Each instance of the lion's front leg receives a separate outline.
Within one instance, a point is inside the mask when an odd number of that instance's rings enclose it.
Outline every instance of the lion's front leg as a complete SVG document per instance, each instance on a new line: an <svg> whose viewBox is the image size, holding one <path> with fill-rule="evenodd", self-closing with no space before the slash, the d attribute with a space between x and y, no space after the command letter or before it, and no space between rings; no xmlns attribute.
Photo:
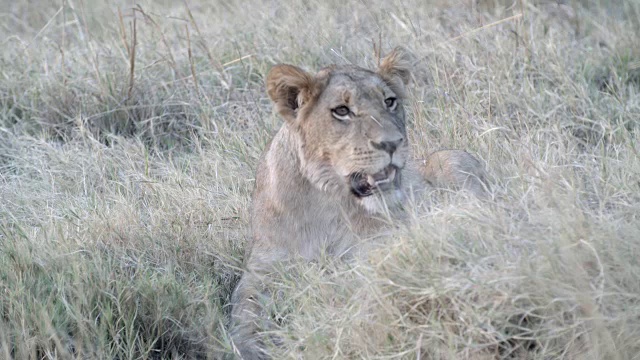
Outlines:
<svg viewBox="0 0 640 360"><path fill-rule="evenodd" d="M247 271L242 277L233 293L231 301L233 306L231 316L231 337L233 341L234 351L240 355L242 359L248 360L261 359L267 358L262 347L264 347L259 337L260 325L266 317L264 313L264 309L261 303L261 297L265 296L259 277Z"/></svg>
<svg viewBox="0 0 640 360"><path fill-rule="evenodd" d="M486 196L490 189L486 171L483 163L473 156L465 151L461 150L440 150L429 155L420 165L420 171L426 181L435 187L442 188L464 189L469 191L475 195L481 197Z"/></svg>
<svg viewBox="0 0 640 360"><path fill-rule="evenodd" d="M284 264L288 258L283 251L269 251L258 247L253 249L253 253L248 260L245 271L233 292L231 300L232 306L230 331L235 353L245 360L264 359L270 358L266 351L266 347L270 344L278 344L280 339L276 338L272 335L266 335L265 332L274 328L273 311L273 297L276 293L271 283L273 275L276 271L275 264Z"/></svg>

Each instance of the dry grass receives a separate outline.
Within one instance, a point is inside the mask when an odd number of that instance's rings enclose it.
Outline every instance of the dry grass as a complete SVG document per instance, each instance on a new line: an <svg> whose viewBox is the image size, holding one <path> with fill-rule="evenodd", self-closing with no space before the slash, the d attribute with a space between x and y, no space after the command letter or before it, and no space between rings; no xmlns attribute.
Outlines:
<svg viewBox="0 0 640 360"><path fill-rule="evenodd" d="M376 64L372 43L380 40L383 51L402 43L416 55L416 69L408 106L415 152L419 157L439 148L466 148L485 160L496 180L492 199L480 202L442 193L437 207L427 214L415 214L412 226L383 241L367 258L351 263L296 264L274 280L281 289L276 307L284 346L272 349L276 358L483 359L505 358L632 359L640 354L640 3L636 0L618 1L437 1L397 0L372 2L268 1L142 1L132 10L131 2L3 0L0 15L0 353L1 359L98 358L104 359L219 358L232 352L226 328L229 295L240 272L255 161L280 123L264 93L263 78L271 65L283 61L312 69L332 63Z"/></svg>

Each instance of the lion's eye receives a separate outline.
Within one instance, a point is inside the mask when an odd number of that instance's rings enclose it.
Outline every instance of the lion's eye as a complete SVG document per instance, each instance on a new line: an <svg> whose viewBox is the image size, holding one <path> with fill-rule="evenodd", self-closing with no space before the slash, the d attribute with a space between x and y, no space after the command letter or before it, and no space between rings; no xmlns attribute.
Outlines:
<svg viewBox="0 0 640 360"><path fill-rule="evenodd" d="M395 110L395 109L397 106L397 99L393 97L391 97L386 99L385 100L385 105L391 110Z"/></svg>
<svg viewBox="0 0 640 360"><path fill-rule="evenodd" d="M346 120L349 118L350 110L347 106L342 105L337 107L332 110L333 116L339 120Z"/></svg>

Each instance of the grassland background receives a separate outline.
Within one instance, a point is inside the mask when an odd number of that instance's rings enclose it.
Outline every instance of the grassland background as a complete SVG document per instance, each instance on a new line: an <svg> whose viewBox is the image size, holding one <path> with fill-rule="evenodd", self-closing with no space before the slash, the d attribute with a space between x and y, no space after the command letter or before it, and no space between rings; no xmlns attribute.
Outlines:
<svg viewBox="0 0 640 360"><path fill-rule="evenodd" d="M324 1L308 0L186 1L1 1L0 9L0 359L99 358L103 359L220 358L234 351L226 329L229 295L240 272L255 165L263 148L280 123L264 92L264 76L272 65L286 61L311 70L332 63L377 64L373 42L385 51L403 44L415 57L414 80L406 103L414 152L420 157L440 148L465 148L485 160L495 181L491 199L482 202L445 192L429 214L415 214L412 226L389 237L367 258L348 264L325 262L295 265L274 280L281 291L277 309L283 346L272 350L276 358L477 359L514 358L551 359L640 359L640 1Z"/></svg>

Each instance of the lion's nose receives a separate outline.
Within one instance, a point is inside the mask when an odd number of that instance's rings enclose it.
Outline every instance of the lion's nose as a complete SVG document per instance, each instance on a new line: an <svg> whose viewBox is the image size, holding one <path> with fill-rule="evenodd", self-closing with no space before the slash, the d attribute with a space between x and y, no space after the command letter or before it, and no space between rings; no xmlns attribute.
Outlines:
<svg viewBox="0 0 640 360"><path fill-rule="evenodd" d="M381 150L388 152L391 156L393 154L404 139L403 138L399 138L399 139L392 141L371 142L372 146L376 149Z"/></svg>

